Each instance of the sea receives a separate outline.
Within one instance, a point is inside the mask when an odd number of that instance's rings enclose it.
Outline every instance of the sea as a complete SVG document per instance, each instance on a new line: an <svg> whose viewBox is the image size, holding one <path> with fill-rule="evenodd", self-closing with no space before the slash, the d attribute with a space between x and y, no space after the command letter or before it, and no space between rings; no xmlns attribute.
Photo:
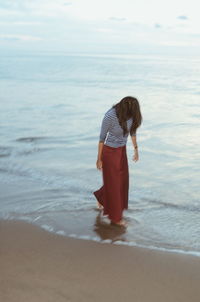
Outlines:
<svg viewBox="0 0 200 302"><path fill-rule="evenodd" d="M135 246L200 256L200 56L155 54L107 54L20 51L1 54L0 67L0 219L26 221L37 225L51 232L64 236L97 241L102 243ZM123 213L128 225L126 229L110 225L107 217L98 210L93 192L102 186L102 172L96 168L98 145L101 123L105 112L124 97L129 95L137 97L140 103L143 121L137 132L139 158L137 162L133 161L133 146L129 135L127 143L127 153L129 168L129 208Z"/></svg>

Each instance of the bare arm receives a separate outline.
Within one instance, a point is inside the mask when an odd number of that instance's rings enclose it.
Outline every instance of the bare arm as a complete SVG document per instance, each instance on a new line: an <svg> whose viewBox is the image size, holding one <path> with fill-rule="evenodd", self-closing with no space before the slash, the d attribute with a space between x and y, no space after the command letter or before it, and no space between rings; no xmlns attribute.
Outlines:
<svg viewBox="0 0 200 302"><path fill-rule="evenodd" d="M104 142L103 141L99 141L98 147L98 151L97 160L102 160L102 154L103 146Z"/></svg>
<svg viewBox="0 0 200 302"><path fill-rule="evenodd" d="M138 148L137 143L137 139L136 135L132 135L131 138L134 149L134 153L133 160L136 161L139 159Z"/></svg>
<svg viewBox="0 0 200 302"><path fill-rule="evenodd" d="M134 148L137 147L137 139L136 135L132 135L131 137L133 146Z"/></svg>

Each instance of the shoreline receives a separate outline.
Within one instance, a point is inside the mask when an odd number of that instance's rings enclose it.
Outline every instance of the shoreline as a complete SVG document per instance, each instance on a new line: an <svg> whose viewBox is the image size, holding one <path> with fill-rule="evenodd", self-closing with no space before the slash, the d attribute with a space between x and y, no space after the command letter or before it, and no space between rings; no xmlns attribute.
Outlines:
<svg viewBox="0 0 200 302"><path fill-rule="evenodd" d="M200 258L200 251L190 250L186 250L179 248L173 248L161 246L150 245L148 246L141 243L136 243L132 241L126 241L120 240L112 241L112 239L102 239L98 238L98 236L89 235L73 234L75 233L68 234L61 230L57 231L56 231L51 227L47 225L42 225L35 223L31 220L26 219L8 218L0 218L0 222L9 222L7 221L14 222L24 222L40 228L41 230L45 230L47 232L66 238L73 238L79 240L83 240L97 242L103 244L109 244L122 246L126 246L131 248L133 247L145 249L152 251L157 251L175 254L186 255Z"/></svg>
<svg viewBox="0 0 200 302"><path fill-rule="evenodd" d="M167 301L196 302L200 300L200 261L196 256L154 250L133 246L128 246L116 244L102 244L89 240L79 240L50 232L32 223L16 220L0 220L0 267L1 271L0 280L0 300L10 302L18 301L23 302L29 298L29 302L64 301L122 301L163 302Z"/></svg>

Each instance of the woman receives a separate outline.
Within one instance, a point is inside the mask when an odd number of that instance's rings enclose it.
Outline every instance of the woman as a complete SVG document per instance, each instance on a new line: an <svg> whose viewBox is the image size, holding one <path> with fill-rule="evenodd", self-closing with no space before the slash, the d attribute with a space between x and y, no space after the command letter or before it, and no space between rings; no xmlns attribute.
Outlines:
<svg viewBox="0 0 200 302"><path fill-rule="evenodd" d="M127 96L122 99L121 101L114 105L106 112L102 121L100 134L99 138L98 153L96 164L97 169L102 170L103 184L101 188L93 193L97 200L98 208L103 210L103 215L107 215L113 225L114 224L120 226L127 226L122 216L123 210L128 208L129 173L126 149L127 138L130 132L130 134L134 148L134 153L133 160L137 162L139 158L136 137L136 131L142 122L142 116L140 110L140 106L138 101L135 97Z"/></svg>

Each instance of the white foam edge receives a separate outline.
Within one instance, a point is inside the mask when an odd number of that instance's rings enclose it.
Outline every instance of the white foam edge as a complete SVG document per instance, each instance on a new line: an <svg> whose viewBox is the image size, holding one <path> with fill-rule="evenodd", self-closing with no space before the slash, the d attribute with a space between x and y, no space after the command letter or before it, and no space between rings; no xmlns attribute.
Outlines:
<svg viewBox="0 0 200 302"><path fill-rule="evenodd" d="M107 239L103 240L96 236L84 235L78 235L73 233L69 234L62 230L55 231L54 228L46 224L34 224L46 230L47 231L55 233L62 236L68 237L85 240L94 241L105 244L122 245L127 246L138 247L146 249L155 250L173 253L177 253L186 255L190 255L198 257L200 257L200 252L196 251L183 250L179 249L173 249L161 247L158 247L150 245L148 246L136 243L132 241L133 242L123 241L122 240L114 241ZM33 220L27 217L24 217L16 220L22 220L28 221L33 223ZM17 219L15 218L7 218L7 220L15 220Z"/></svg>

